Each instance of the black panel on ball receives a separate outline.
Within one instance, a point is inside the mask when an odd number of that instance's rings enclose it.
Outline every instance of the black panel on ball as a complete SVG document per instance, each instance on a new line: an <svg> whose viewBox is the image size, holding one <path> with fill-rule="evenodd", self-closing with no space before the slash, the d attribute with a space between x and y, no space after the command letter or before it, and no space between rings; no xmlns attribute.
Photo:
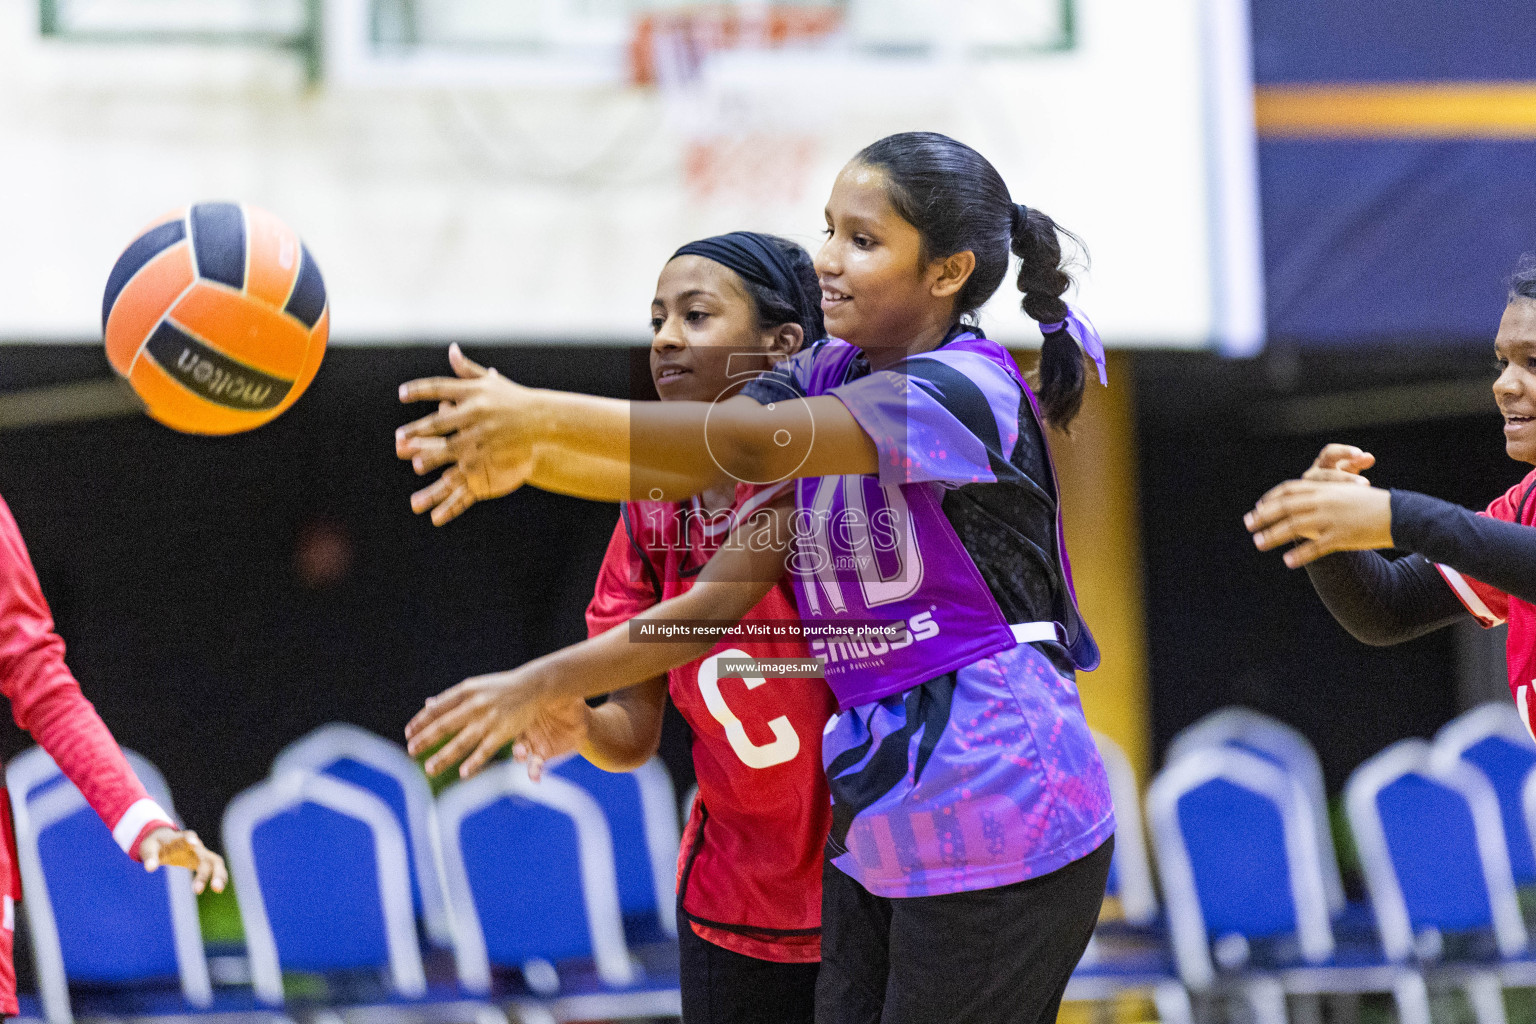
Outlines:
<svg viewBox="0 0 1536 1024"><path fill-rule="evenodd" d="M102 324L104 332L112 309L122 290L137 273L158 254L185 238L185 226L181 218L150 229L129 245L119 258L109 275L103 300L102 315Z"/></svg>
<svg viewBox="0 0 1536 1024"><path fill-rule="evenodd" d="M290 297L284 309L311 329L315 326L324 310L326 302L326 292L318 267L306 247L302 247L301 269Z"/></svg>
<svg viewBox="0 0 1536 1024"><path fill-rule="evenodd" d="M244 218L238 203L200 203L191 208L191 220L194 252L199 276L204 279L216 281L237 289L244 288L246 261L246 244Z"/></svg>

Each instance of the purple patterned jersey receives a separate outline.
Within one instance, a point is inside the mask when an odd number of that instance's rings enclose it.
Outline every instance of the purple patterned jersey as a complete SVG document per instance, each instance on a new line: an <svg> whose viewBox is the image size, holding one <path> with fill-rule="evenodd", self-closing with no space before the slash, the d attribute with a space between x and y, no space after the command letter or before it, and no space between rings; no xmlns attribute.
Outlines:
<svg viewBox="0 0 1536 1024"><path fill-rule="evenodd" d="M939 348L873 374L857 349L837 340L822 341L743 390L762 403L794 396L835 395L880 451L879 477L806 478L797 487L796 597L803 620L818 625L889 623L887 631L811 642L843 711L830 722L822 749L835 808L828 850L833 863L877 895L892 897L940 894L1009 884L1054 870L1096 849L1115 830L1106 778L1081 710L1072 668L1094 668L1099 653L1077 610L1059 524L1055 482L1035 400L1004 348L970 331L960 331ZM1059 642L1016 644L1009 623L1055 622Z"/></svg>

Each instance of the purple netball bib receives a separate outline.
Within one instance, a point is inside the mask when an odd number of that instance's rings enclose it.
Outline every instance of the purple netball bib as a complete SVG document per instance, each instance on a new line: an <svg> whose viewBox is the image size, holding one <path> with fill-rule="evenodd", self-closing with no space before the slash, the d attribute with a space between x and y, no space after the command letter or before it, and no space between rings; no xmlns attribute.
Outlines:
<svg viewBox="0 0 1536 1024"><path fill-rule="evenodd" d="M882 485L872 476L841 476L797 480L797 545L792 560L798 606L809 636L811 655L824 658L826 680L841 710L880 699L969 664L1016 643L1004 617L940 507L941 488L937 484Z"/></svg>
<svg viewBox="0 0 1536 1024"><path fill-rule="evenodd" d="M811 654L824 658L827 682L842 709L878 700L1017 645L1010 626L942 509L942 483L881 484L874 475L800 479L797 483L796 546L792 561L798 606L807 629ZM826 394L845 382L858 349L834 340L823 347L800 383L809 396ZM1003 367L1029 398L1034 416L1040 418L1032 393L1005 350L989 340L966 333L929 356L943 359L943 353L975 353ZM909 434L891 447L903 452L952 450L952 458L959 457L959 439L931 431L919 417L896 428ZM1076 664L1087 670L1097 665L1098 651L1079 614L1072 630L1058 629ZM1069 595L1075 604L1058 514L1056 538Z"/></svg>

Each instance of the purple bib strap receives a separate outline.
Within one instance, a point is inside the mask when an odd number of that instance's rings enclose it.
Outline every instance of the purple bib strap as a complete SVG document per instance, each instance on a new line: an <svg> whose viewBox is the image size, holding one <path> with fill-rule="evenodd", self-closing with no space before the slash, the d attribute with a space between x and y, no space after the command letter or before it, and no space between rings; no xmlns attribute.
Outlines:
<svg viewBox="0 0 1536 1024"><path fill-rule="evenodd" d="M1057 498L1056 525L1057 551L1073 612L1080 627L1078 634L1066 646L1075 666L1082 671L1092 671L1100 665L1101 653L1081 613L1076 594L1065 536L1059 480L1050 448L1045 421L1035 394L1010 354L997 342L967 333L946 345L985 356L1003 368L1019 385L1027 399L1044 444L1045 457L1052 476L1053 491Z"/></svg>

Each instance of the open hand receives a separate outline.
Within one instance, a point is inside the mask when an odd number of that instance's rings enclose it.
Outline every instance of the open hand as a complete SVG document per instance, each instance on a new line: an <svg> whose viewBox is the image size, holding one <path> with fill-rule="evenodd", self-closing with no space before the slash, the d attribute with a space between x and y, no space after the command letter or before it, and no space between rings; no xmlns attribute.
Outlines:
<svg viewBox="0 0 1536 1024"><path fill-rule="evenodd" d="M433 524L440 526L454 519L479 500L503 496L522 485L532 470L532 446L527 434L527 405L532 391L471 360L455 344L449 347L449 360L457 376L425 378L407 382L400 387L401 402L439 401L438 411L396 429L396 456L410 460L417 475L424 475L440 467L447 467L437 481L411 495L415 513L430 511Z"/></svg>
<svg viewBox="0 0 1536 1024"><path fill-rule="evenodd" d="M161 865L184 867L194 872L193 883L194 892L201 894L210 883L214 892L223 892L227 883L227 868L222 857L204 846L195 832L162 827L150 832L141 842L138 852L146 871L154 872Z"/></svg>
<svg viewBox="0 0 1536 1024"><path fill-rule="evenodd" d="M470 678L427 700L423 709L406 725L407 749L414 757L447 740L425 763L424 770L434 777L459 762L459 775L465 779L475 774L501 749L541 723L551 704L541 697L539 681L525 668Z"/></svg>
<svg viewBox="0 0 1536 1024"><path fill-rule="evenodd" d="M1324 480L1291 480L1268 491L1243 519L1259 550L1267 550L1296 541L1302 541L1284 555L1286 566L1296 568L1336 551L1387 548L1393 546L1389 490L1328 479ZM1329 467L1328 472L1341 472Z"/></svg>

